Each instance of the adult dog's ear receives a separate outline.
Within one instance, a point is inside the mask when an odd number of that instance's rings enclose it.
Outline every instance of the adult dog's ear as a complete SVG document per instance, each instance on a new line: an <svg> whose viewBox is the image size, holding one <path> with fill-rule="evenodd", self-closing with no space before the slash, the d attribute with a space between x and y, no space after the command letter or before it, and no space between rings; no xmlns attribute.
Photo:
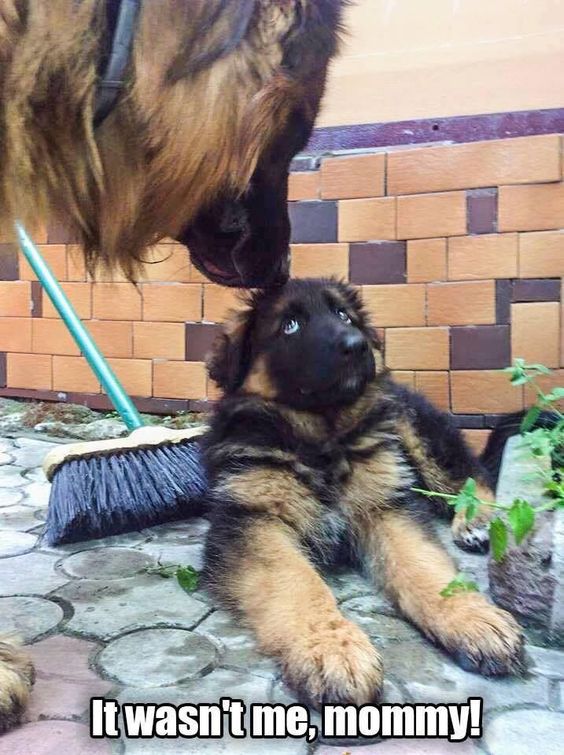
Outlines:
<svg viewBox="0 0 564 755"><path fill-rule="evenodd" d="M215 340L212 346L211 352L207 360L207 367L210 378L226 393L234 392L243 382L250 366L250 334L252 329L253 315L253 308L247 308L241 311L234 312L224 323L220 333Z"/></svg>

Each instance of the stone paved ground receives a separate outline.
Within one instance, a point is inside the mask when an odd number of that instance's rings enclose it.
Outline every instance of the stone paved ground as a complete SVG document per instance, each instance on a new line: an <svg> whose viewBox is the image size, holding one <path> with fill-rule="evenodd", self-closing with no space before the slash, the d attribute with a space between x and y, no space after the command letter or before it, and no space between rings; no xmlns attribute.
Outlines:
<svg viewBox="0 0 564 755"><path fill-rule="evenodd" d="M281 684L276 666L256 651L252 637L227 614L215 608L204 592L186 594L175 581L146 570L157 562L200 566L206 522L200 519L163 526L105 540L54 548L42 544L40 537L50 491L39 466L51 444L35 438L0 439L0 632L16 630L31 646L38 674L26 725L0 739L0 755L99 755L112 752L132 755L170 753L278 753L318 755L401 755L405 753L443 754L455 749L461 755L487 753L492 755L549 754L562 752L564 717L564 652L540 647L529 637L530 670L525 678L491 681L462 671L420 637L414 629L396 616L391 606L360 577L346 572L329 578L344 613L356 620L382 649L387 670L386 699L390 702L465 702L470 695L485 698L485 734L482 740L455 744L431 740L331 745L318 742L310 746L294 740L261 741L251 740L132 740L116 743L89 739L87 727L89 698L96 695L134 702L213 702L230 693L249 702L291 701L291 695ZM455 552L464 569L485 589L485 558ZM450 533L443 528L440 535L448 542Z"/></svg>

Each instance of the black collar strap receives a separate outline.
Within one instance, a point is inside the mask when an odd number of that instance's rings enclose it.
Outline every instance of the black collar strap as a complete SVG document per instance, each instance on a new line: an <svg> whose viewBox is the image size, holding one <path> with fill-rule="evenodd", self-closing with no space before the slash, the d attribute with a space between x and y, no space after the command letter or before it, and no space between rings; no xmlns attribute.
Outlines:
<svg viewBox="0 0 564 755"><path fill-rule="evenodd" d="M142 0L117 0L118 4L117 12L107 14L109 22L108 33L112 35L107 61L100 79L95 99L94 118L94 127L98 128L115 106L125 83L125 72L129 63L134 36L141 7ZM112 5L112 0L107 0L108 10ZM112 33L111 18L115 19Z"/></svg>

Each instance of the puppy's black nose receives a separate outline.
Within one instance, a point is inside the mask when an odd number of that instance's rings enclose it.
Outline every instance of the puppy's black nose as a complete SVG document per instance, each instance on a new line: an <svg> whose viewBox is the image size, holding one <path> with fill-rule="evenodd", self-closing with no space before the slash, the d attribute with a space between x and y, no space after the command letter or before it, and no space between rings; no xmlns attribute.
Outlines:
<svg viewBox="0 0 564 755"><path fill-rule="evenodd" d="M342 354L348 356L359 356L367 350L368 344L365 338L359 333L346 333L341 336L339 340L339 348Z"/></svg>

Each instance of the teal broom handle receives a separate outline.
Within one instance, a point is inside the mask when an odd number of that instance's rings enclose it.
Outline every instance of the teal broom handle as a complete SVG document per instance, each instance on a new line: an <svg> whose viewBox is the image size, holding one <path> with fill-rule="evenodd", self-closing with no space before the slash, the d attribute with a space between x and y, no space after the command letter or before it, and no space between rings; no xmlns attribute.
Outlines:
<svg viewBox="0 0 564 755"><path fill-rule="evenodd" d="M35 273L72 336L108 395L113 405L130 431L143 426L142 418L113 371L101 353L62 289L45 260L20 223L16 223L16 229L20 246L23 254Z"/></svg>

